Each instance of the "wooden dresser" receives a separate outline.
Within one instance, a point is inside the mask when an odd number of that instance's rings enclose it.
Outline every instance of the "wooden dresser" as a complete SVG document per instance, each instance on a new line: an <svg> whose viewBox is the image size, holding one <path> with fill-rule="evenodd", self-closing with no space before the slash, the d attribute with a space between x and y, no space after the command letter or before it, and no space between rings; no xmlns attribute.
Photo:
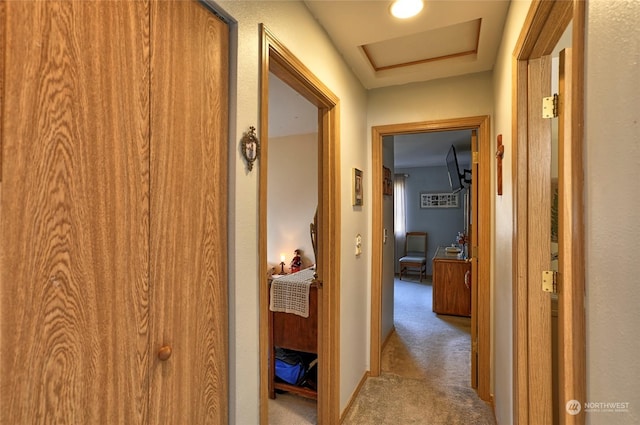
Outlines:
<svg viewBox="0 0 640 425"><path fill-rule="evenodd" d="M436 252L433 258L433 275L432 308L435 313L441 314L471 317L471 284L470 279L471 263L465 259L459 254L451 254L446 252L444 247L439 247ZM468 272L470 277L467 277L469 284L465 283L465 276Z"/></svg>
<svg viewBox="0 0 640 425"><path fill-rule="evenodd" d="M269 393L269 398L274 399L276 395L276 390L281 390L297 394L308 398L317 399L317 390L304 386L296 386L277 380L275 374L275 348L278 347L308 353L317 354L318 316L318 285L312 282L309 293L309 317L305 318L291 313L269 311L269 357L268 361L269 371L268 387ZM268 283L271 284L271 278Z"/></svg>

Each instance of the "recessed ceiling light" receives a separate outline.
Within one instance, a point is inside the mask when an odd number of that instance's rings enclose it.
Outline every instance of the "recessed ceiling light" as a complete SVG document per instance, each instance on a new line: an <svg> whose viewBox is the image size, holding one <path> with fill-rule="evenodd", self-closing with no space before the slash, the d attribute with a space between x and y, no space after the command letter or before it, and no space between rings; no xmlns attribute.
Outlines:
<svg viewBox="0 0 640 425"><path fill-rule="evenodd" d="M422 10L423 6L423 0L395 0L392 4L390 9L393 16L400 19L404 19L412 17L418 14Z"/></svg>

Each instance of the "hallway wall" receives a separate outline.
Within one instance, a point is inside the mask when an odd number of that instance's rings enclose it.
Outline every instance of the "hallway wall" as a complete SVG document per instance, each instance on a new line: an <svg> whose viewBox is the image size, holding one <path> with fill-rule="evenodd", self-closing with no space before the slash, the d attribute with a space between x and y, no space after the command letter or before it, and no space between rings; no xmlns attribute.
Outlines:
<svg viewBox="0 0 640 425"><path fill-rule="evenodd" d="M498 424L510 424L513 419L513 316L512 242L513 234L513 192L512 155L513 151L512 128L512 69L513 51L529 9L530 1L517 0L511 3L504 29L502 42L495 65L493 78L495 106L495 116L492 128L492 137L493 149L496 149L495 140L497 134L501 134L504 147L503 171L503 195L494 197L494 245L492 281L494 285L492 294L493 336L493 364L501 366L493 368L493 381L495 412Z"/></svg>
<svg viewBox="0 0 640 425"><path fill-rule="evenodd" d="M259 368L258 275L267 271L258 269L258 179L260 159L256 162L253 172L248 172L239 152L238 144L243 134L253 125L259 132L260 114L259 101L260 31L259 24L263 23L294 55L340 99L340 118L341 204L340 219L342 231L341 262L341 386L340 397L342 409L367 369L368 353L368 312L367 257L369 257L370 199L365 196L363 207L351 207L351 169L355 167L364 171L366 191L370 174L367 161L366 136L366 91L343 61L324 32L301 1L243 1L225 0L216 2L236 23L232 28L232 48L236 49L231 62L231 77L233 82L230 95L232 102L230 114L230 190L229 209L230 224L229 282L230 331L230 424L259 424ZM363 236L363 254L359 257L354 256L354 240L357 233Z"/></svg>
<svg viewBox="0 0 640 425"><path fill-rule="evenodd" d="M638 282L640 263L637 258L637 249L640 238L640 190L636 187L640 164L640 110L637 105L640 95L640 1L625 1L596 0L587 2L585 98L585 213L586 241L585 252L586 274L587 377L587 401L594 403L611 402L628 403L629 412L595 412L587 414L587 424L640 424L640 395L638 379L640 375L640 340L637 336L640 319L640 286Z"/></svg>

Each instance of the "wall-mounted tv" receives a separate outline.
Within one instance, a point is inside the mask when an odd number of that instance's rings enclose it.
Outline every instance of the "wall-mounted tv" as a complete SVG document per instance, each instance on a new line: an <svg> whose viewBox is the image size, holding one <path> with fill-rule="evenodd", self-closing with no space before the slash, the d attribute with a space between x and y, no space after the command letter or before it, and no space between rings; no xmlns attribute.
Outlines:
<svg viewBox="0 0 640 425"><path fill-rule="evenodd" d="M463 187L463 180L464 174L460 173L455 147L452 144L446 157L446 162L449 180L451 188L452 193L459 192Z"/></svg>

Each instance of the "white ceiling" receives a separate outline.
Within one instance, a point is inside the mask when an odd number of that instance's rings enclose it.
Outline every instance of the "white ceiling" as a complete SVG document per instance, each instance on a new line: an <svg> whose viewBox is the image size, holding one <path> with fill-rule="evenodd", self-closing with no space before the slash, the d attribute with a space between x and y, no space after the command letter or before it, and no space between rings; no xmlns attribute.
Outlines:
<svg viewBox="0 0 640 425"><path fill-rule="evenodd" d="M493 68L510 0L425 0L425 6L418 16L402 21L392 17L389 13L390 0L303 0L364 87L370 89L420 82L487 71ZM317 131L317 110L313 105L277 78L271 75L270 81L269 132L271 137L296 134L304 134ZM395 167L408 167L444 164L446 154L451 144L456 145L461 163L468 159L461 140L466 137L469 146L469 132L440 132L396 137L395 150Z"/></svg>
<svg viewBox="0 0 640 425"><path fill-rule="evenodd" d="M392 17L389 12L391 0L356 1L346 0L304 0L309 10L321 25L365 88L370 89L424 81L492 70L500 43L504 25L510 2L506 0L425 0L423 10L415 17L403 20ZM389 69L376 71L368 59L362 46L368 51L375 50L376 65L396 65ZM419 62L412 65L401 66L402 63Z"/></svg>

